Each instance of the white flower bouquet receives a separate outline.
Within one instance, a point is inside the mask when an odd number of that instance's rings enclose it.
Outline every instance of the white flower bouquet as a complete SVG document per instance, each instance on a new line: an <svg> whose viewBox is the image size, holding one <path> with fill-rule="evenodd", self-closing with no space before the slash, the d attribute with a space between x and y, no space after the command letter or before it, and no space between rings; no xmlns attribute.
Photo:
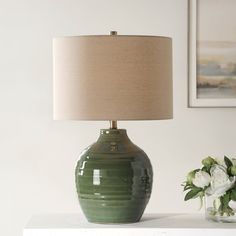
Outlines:
<svg viewBox="0 0 236 236"><path fill-rule="evenodd" d="M213 198L212 204L213 205L206 209L207 213L211 219L218 216L217 221L222 221L221 218L231 217L235 215L236 211L232 206L232 202L236 204L236 159L231 159L225 156L223 161L216 158L208 157L202 160L202 165L203 165L201 169L196 169L188 173L187 178L183 185L184 187L184 191L188 191L186 195L184 200L187 201L187 200L199 197L202 203L203 199L209 198L209 197Z"/></svg>

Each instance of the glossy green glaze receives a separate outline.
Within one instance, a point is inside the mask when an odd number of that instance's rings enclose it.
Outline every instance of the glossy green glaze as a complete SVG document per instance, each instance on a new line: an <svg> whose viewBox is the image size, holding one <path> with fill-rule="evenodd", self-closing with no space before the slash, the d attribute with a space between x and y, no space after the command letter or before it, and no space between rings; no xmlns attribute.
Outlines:
<svg viewBox="0 0 236 236"><path fill-rule="evenodd" d="M100 136L97 142L85 149L81 155L76 168L75 177L78 196L83 211L89 222L106 223L130 223L139 221L149 200L151 194L153 173L151 164L146 154L138 147L131 142L126 133L126 130L120 129L105 129L100 131Z"/></svg>

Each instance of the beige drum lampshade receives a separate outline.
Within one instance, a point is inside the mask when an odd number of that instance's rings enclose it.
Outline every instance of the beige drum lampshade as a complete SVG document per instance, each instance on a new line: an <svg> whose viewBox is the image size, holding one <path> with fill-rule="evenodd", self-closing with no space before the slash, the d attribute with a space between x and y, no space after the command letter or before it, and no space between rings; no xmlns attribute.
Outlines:
<svg viewBox="0 0 236 236"><path fill-rule="evenodd" d="M170 38L166 37L150 36L103 35L99 36L79 36L55 38L53 42L54 90L54 119L91 120L151 120L168 119L172 118L172 43Z"/></svg>

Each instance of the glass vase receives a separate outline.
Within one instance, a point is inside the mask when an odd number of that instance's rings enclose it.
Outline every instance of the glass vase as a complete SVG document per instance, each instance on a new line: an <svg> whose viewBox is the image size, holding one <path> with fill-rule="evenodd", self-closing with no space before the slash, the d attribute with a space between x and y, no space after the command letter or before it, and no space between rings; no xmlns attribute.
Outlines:
<svg viewBox="0 0 236 236"><path fill-rule="evenodd" d="M212 221L216 222L231 223L236 223L236 202L231 200L227 206L225 206L224 201L223 203L222 197L209 196L205 196L204 198L205 202L205 215L206 219Z"/></svg>

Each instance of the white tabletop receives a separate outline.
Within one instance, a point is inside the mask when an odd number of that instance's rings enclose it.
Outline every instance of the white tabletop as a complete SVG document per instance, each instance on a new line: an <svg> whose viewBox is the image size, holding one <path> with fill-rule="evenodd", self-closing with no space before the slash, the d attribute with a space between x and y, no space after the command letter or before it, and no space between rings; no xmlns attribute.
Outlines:
<svg viewBox="0 0 236 236"><path fill-rule="evenodd" d="M89 223L83 216L75 214L53 214L51 215L41 215L33 216L24 230L24 236L94 236L116 236L132 236L129 234L136 234L135 236L143 235L148 236L168 235L173 236L201 235L212 236L223 236L236 235L236 223L217 223L206 221L203 215L177 214L154 214L144 215L140 222L132 224L116 224L110 225Z"/></svg>

